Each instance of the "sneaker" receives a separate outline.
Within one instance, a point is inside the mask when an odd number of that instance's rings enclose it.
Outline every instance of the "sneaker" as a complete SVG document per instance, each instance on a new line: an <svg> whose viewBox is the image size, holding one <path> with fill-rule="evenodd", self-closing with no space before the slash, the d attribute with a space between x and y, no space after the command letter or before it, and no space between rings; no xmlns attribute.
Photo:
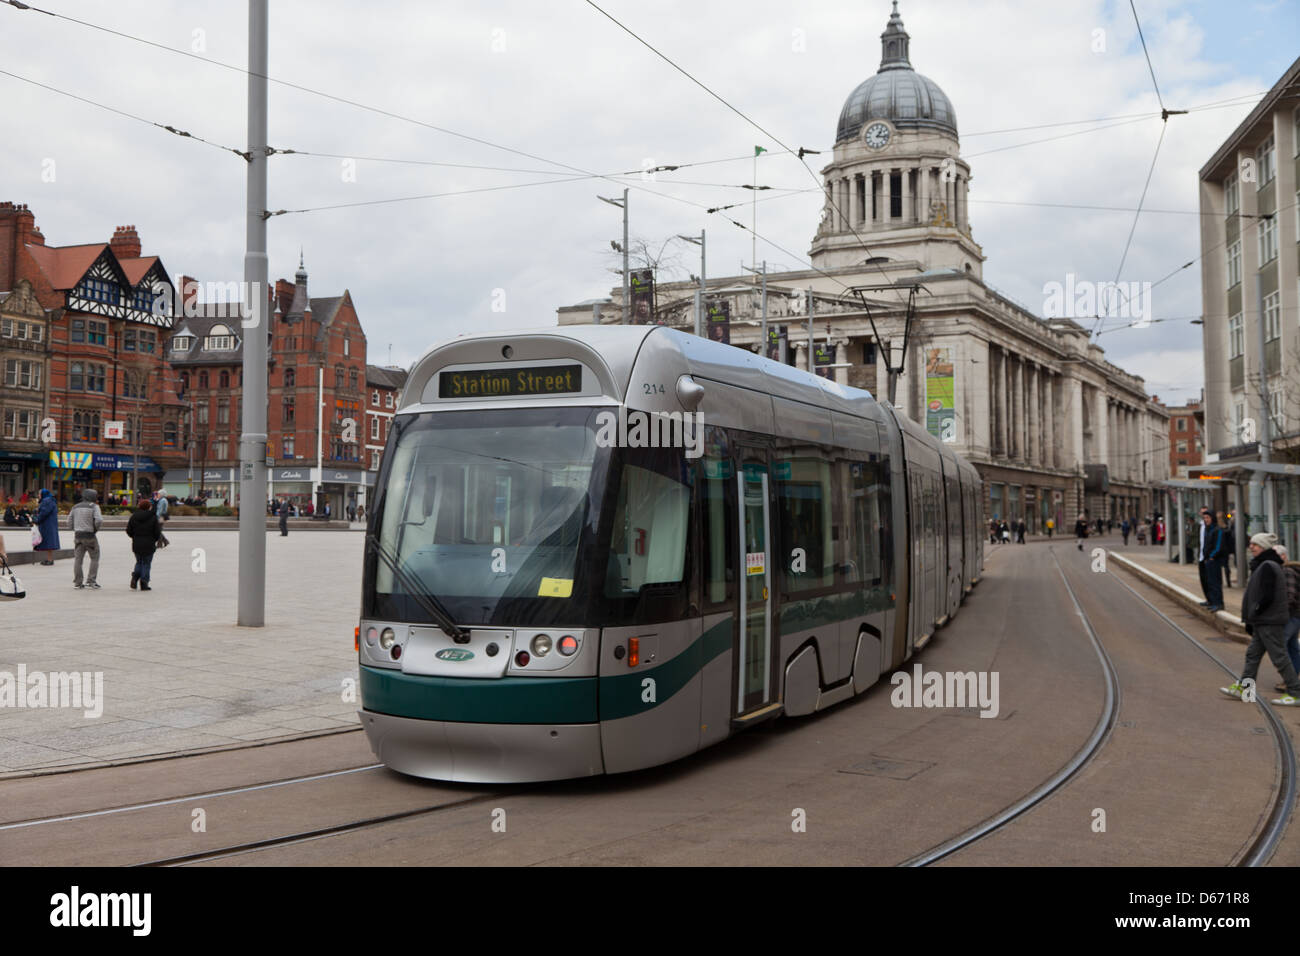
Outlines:
<svg viewBox="0 0 1300 956"><path fill-rule="evenodd" d="M1203 608L1210 608L1211 606L1210 602L1206 601L1202 601L1204 602L1199 602L1199 606Z"/></svg>
<svg viewBox="0 0 1300 956"><path fill-rule="evenodd" d="M1300 705L1300 699L1288 693L1279 698L1271 700L1271 704L1282 706L1295 706Z"/></svg>
<svg viewBox="0 0 1300 956"><path fill-rule="evenodd" d="M101 586L96 582L90 582L85 586L92 589L101 589Z"/></svg>
<svg viewBox="0 0 1300 956"><path fill-rule="evenodd" d="M78 589L82 589L86 586L85 585L78 583L74 583L74 588Z"/></svg>
<svg viewBox="0 0 1300 956"><path fill-rule="evenodd" d="M1220 691L1227 696L1239 699L1243 697L1244 688L1239 682L1235 682L1227 687L1221 687Z"/></svg>

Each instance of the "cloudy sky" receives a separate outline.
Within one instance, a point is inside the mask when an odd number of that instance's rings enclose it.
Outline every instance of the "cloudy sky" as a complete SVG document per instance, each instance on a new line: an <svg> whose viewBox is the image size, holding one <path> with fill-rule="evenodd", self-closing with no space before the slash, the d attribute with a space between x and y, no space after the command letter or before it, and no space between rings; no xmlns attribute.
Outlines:
<svg viewBox="0 0 1300 956"><path fill-rule="evenodd" d="M735 274L751 256L749 236L705 209L746 199L754 145L773 150L759 162L759 182L790 190L758 205L759 256L778 268L802 268L823 202L813 180L796 159L580 0L370 3L272 1L270 54L271 145L315 154L271 158L270 208L295 210L268 223L272 276L291 277L303 247L314 296L351 291L368 336L370 362L407 364L436 339L475 328L554 325L556 307L608 294L621 213L596 198L631 186L632 234L657 245L675 234L709 230L709 274ZM61 19L0 6L0 69L134 116L136 120L0 74L7 133L0 159L0 199L28 203L51 246L109 239L115 225L136 224L147 254L160 254L171 274L224 283L243 276L245 163L234 155L138 121L170 125L222 146L245 146L247 11L243 2L35 0L37 6L125 34L118 36ZM964 155L972 164L971 223L986 254L985 281L1040 313L1049 281L1115 278L1161 130L1157 100L1128 3L902 1L913 66L943 87L956 108ZM881 0L706 0L702 2L603 0L600 5L785 144L829 151L843 100L876 69L890 4ZM1197 170L1300 53L1300 4L1137 1L1163 103L1171 109L1210 106L1170 120L1121 278L1155 283L1198 255ZM1151 327L1104 332L1098 340L1113 361L1140 375L1166 400L1196 397L1201 385L1199 274L1198 264L1154 287ZM709 164L622 182L577 177L642 169L647 164ZM679 244L682 267L697 268L696 249ZM168 47L238 67L229 69L160 48ZM1059 209L1059 204L1120 207L1116 210Z"/></svg>

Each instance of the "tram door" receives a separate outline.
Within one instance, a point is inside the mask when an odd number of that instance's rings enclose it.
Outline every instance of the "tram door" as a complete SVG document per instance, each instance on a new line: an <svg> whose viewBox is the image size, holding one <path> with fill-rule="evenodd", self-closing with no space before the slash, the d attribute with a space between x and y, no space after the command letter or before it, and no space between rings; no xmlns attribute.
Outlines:
<svg viewBox="0 0 1300 956"><path fill-rule="evenodd" d="M743 582L740 591L739 647L734 659L736 668L736 716L770 708L774 696L772 630L772 588L769 495L769 474L766 457L754 452L747 452L737 478L740 490L738 495L741 566L743 570Z"/></svg>

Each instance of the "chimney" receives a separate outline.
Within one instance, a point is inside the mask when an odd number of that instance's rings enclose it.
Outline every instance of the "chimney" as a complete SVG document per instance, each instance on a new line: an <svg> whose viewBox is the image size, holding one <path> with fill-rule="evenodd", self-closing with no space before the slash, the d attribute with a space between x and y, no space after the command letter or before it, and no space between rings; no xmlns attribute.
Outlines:
<svg viewBox="0 0 1300 956"><path fill-rule="evenodd" d="M120 259L128 259L139 258L141 254L141 243L135 225L117 227L110 242L110 246L114 254Z"/></svg>
<svg viewBox="0 0 1300 956"><path fill-rule="evenodd" d="M278 279L275 283L275 293L274 297L276 306L282 315L286 315L294 294L294 285L284 279Z"/></svg>
<svg viewBox="0 0 1300 956"><path fill-rule="evenodd" d="M181 276L178 289L182 314L187 315L197 314L197 307L200 285L199 280L186 276Z"/></svg>
<svg viewBox="0 0 1300 956"><path fill-rule="evenodd" d="M18 271L19 254L24 245L29 243L44 244L44 240L36 228L34 215L25 204L10 202L0 202L0 290L11 290L19 276Z"/></svg>

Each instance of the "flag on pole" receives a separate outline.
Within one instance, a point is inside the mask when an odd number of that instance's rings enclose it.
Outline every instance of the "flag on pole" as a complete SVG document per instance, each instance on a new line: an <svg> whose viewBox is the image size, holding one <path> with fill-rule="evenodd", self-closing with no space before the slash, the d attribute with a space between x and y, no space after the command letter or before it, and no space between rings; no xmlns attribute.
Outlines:
<svg viewBox="0 0 1300 956"><path fill-rule="evenodd" d="M755 157L763 153L768 151L763 147L755 145Z"/></svg>

